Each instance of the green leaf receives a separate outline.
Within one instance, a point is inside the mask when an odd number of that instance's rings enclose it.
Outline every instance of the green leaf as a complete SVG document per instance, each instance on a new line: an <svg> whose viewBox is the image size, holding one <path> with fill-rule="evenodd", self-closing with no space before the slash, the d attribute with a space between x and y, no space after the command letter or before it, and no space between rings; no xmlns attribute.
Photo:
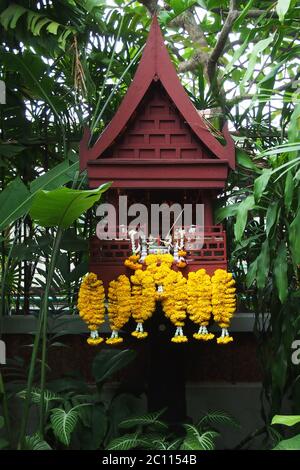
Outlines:
<svg viewBox="0 0 300 470"><path fill-rule="evenodd" d="M224 411L220 410L222 411L213 411L206 414L201 418L198 424L198 426L205 424L210 424L214 426L217 425L231 425L239 427L240 425L235 419L235 418L228 413Z"/></svg>
<svg viewBox="0 0 300 470"><path fill-rule="evenodd" d="M98 201L103 193L110 187L110 183L102 184L99 188L92 190L78 190L66 188L61 188L51 191L46 191L42 190L38 192L34 199L33 203L30 210L30 214L33 220L43 227L51 227L58 226L64 229L68 228L71 224Z"/></svg>
<svg viewBox="0 0 300 470"><path fill-rule="evenodd" d="M278 0L277 3L276 7L276 11L279 17L280 22L283 22L285 16L288 11L290 6L291 0Z"/></svg>
<svg viewBox="0 0 300 470"><path fill-rule="evenodd" d="M300 450L300 434L297 435L291 438L280 441L278 445L272 450Z"/></svg>
<svg viewBox="0 0 300 470"><path fill-rule="evenodd" d="M250 288L253 284L256 279L257 275L257 264L258 258L256 258L256 260L251 263L248 269L246 277L246 284L247 288Z"/></svg>
<svg viewBox="0 0 300 470"><path fill-rule="evenodd" d="M287 297L288 293L288 278L287 273L288 269L287 262L287 255L286 244L283 240L278 248L277 255L274 262L274 270L275 282L278 292L281 303L284 303Z"/></svg>
<svg viewBox="0 0 300 470"><path fill-rule="evenodd" d="M137 447L141 442L138 438L138 434L136 433L134 434L126 434L121 437L115 439L110 442L107 447L107 450L115 450L113 451L120 450L127 450L132 449Z"/></svg>
<svg viewBox="0 0 300 470"><path fill-rule="evenodd" d="M22 15L27 11L25 8L20 5L15 4L11 4L10 6L3 11L0 17L0 21L4 28L6 29L10 28L14 29L16 26L17 22Z"/></svg>
<svg viewBox="0 0 300 470"><path fill-rule="evenodd" d="M239 205L240 204L230 204L230 205L217 209L215 214L216 222L217 223L219 223L224 220L224 219L235 215L238 209Z"/></svg>
<svg viewBox="0 0 300 470"><path fill-rule="evenodd" d="M290 170L287 174L285 184L285 189L284 200L287 211L290 211L291 206L293 198L294 186L293 176L291 171Z"/></svg>
<svg viewBox="0 0 300 470"><path fill-rule="evenodd" d="M51 412L50 420L52 429L56 437L60 442L66 446L68 446L70 443L72 433L74 430L78 421L79 415L78 411L76 409L72 408L68 411L58 408L54 408Z"/></svg>
<svg viewBox="0 0 300 470"><path fill-rule="evenodd" d="M24 450L33 450L37 451L48 450L52 450L52 449L48 443L39 436L39 434L35 434L31 436L25 436L24 445Z"/></svg>
<svg viewBox="0 0 300 470"><path fill-rule="evenodd" d="M258 169L248 153L243 150L244 149L237 148L236 152L236 156L237 162L240 166L256 171L258 171Z"/></svg>
<svg viewBox="0 0 300 470"><path fill-rule="evenodd" d="M255 45L249 59L248 67L242 81L240 86L242 91L244 86L253 75L254 70L257 62L258 55L264 51L273 41L274 39L274 35L272 34L269 38L261 40Z"/></svg>
<svg viewBox="0 0 300 470"><path fill-rule="evenodd" d="M41 189L46 190L51 190L63 185L73 180L75 174L79 169L79 164L80 163L76 162L70 165L69 161L66 160L45 173L45 174L40 176L31 182L30 187L31 193L34 193Z"/></svg>
<svg viewBox="0 0 300 470"><path fill-rule="evenodd" d="M20 153L26 148L25 146L13 144L9 143L10 144L0 144L0 155L4 156L5 157L11 157L16 155Z"/></svg>
<svg viewBox="0 0 300 470"><path fill-rule="evenodd" d="M8 226L19 218L27 214L33 202L34 197L39 189L51 189L66 183L73 179L74 172L78 170L78 162L76 162L71 165L67 161L58 165L43 175L35 179L30 185L30 192L28 189L19 177L12 181L0 194L0 231Z"/></svg>
<svg viewBox="0 0 300 470"><path fill-rule="evenodd" d="M187 432L186 436L183 443L180 448L182 450L213 450L215 446L214 439L218 437L219 433L212 431L208 431L201 433L194 425L185 424L184 426Z"/></svg>
<svg viewBox="0 0 300 470"><path fill-rule="evenodd" d="M248 12L252 6L254 0L249 0L245 7L243 9L241 13L235 21L234 20L233 28L236 30L241 26L244 21L244 20L246 17Z"/></svg>
<svg viewBox="0 0 300 470"><path fill-rule="evenodd" d="M240 241L243 235L246 225L248 217L248 211L253 209L255 206L255 201L253 196L249 194L239 205L239 206L237 210L237 214L236 221L234 227L234 231L235 237L237 241Z"/></svg>
<svg viewBox="0 0 300 470"><path fill-rule="evenodd" d="M270 260L270 253L268 239L266 239L262 245L261 252L257 259L257 271L256 275L257 285L258 289L263 289L265 286L267 278L269 272Z"/></svg>
<svg viewBox="0 0 300 470"><path fill-rule="evenodd" d="M274 225L278 219L278 215L280 212L279 201L275 201L270 204L267 210L266 219L266 233L268 237Z"/></svg>
<svg viewBox="0 0 300 470"><path fill-rule="evenodd" d="M296 215L294 219L289 228L289 236L290 248L294 263L298 265L299 263L300 265L300 245L299 241L300 225L300 204L299 206Z"/></svg>
<svg viewBox="0 0 300 470"><path fill-rule="evenodd" d="M44 399L46 402L55 401L61 401L64 399L63 398L54 392L50 390L45 390L44 393ZM41 390L38 388L33 388L31 392L31 402L37 404L41 403ZM27 390L25 389L17 393L17 396L22 399L26 399L27 394Z"/></svg>
<svg viewBox="0 0 300 470"><path fill-rule="evenodd" d="M56 35L59 27L60 25L59 23L55 22L51 22L47 27L47 31L48 31L52 34Z"/></svg>
<svg viewBox="0 0 300 470"><path fill-rule="evenodd" d="M109 423L106 414L104 407L99 405L94 405L92 408L92 412L91 429L92 433L91 440L92 449L98 449L102 443L105 437Z"/></svg>
<svg viewBox="0 0 300 470"><path fill-rule="evenodd" d="M254 195L255 201L257 204L260 200L265 190L270 178L272 174L272 169L264 169L261 175L257 178L256 179L254 183Z"/></svg>
<svg viewBox="0 0 300 470"><path fill-rule="evenodd" d="M161 412L152 413L141 416L132 417L122 421L119 426L120 428L129 429L134 427L143 426L155 425L155 427L157 427L161 429L168 429L168 426L163 422L157 419L160 417L163 412L164 411L159 411Z"/></svg>
<svg viewBox="0 0 300 470"><path fill-rule="evenodd" d="M19 177L18 177L10 183L0 194L0 231L7 227L13 222L27 213L29 209L31 201L31 195L28 189Z"/></svg>
<svg viewBox="0 0 300 470"><path fill-rule="evenodd" d="M291 416L283 415L275 415L273 418L271 423L272 425L277 424L282 424L288 426L293 426L298 423L300 423L300 416L298 415L289 415Z"/></svg>
<svg viewBox="0 0 300 470"><path fill-rule="evenodd" d="M102 350L95 358L92 365L92 372L96 382L99 383L103 382L109 377L118 371L122 369L132 362L136 356L136 352L132 350L114 351L108 350L110 351L105 351L105 355Z"/></svg>
<svg viewBox="0 0 300 470"><path fill-rule="evenodd" d="M288 139L290 144L295 144L297 150L297 144L299 144L299 134L300 128L299 124L300 120L300 105L299 103L295 105L294 110L290 118L290 120L288 130ZM290 158L292 158L297 155L295 153L290 156Z"/></svg>

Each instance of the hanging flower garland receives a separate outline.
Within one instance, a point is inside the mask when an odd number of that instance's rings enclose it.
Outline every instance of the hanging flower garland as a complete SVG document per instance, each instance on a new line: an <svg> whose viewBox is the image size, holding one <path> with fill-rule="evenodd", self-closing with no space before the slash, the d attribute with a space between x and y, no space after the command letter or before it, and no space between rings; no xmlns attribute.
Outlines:
<svg viewBox="0 0 300 470"><path fill-rule="evenodd" d="M178 268L182 269L187 266L187 264L185 258L185 257L187 253L185 250L181 249L178 251L178 255L179 259L176 265Z"/></svg>
<svg viewBox="0 0 300 470"><path fill-rule="evenodd" d="M148 334L143 328L143 324L147 319L151 317L155 310L156 304L156 294L155 283L152 276L149 272L140 270L130 277L133 285L132 289L131 306L132 317L136 321L137 325L136 330L131 333L134 336L139 339L147 338Z"/></svg>
<svg viewBox="0 0 300 470"><path fill-rule="evenodd" d="M211 302L212 292L211 277L207 274L205 269L200 269L195 272L188 273L187 290L188 297L187 310L190 318L194 323L199 324L199 328L198 332L193 334L193 337L198 340L207 341L213 339L215 335L208 332L207 328L212 312L212 307Z"/></svg>
<svg viewBox="0 0 300 470"><path fill-rule="evenodd" d="M156 300L160 300L164 297L163 288L163 283L164 281L171 271L171 267L174 261L174 257L170 254L149 254L145 259L146 271L151 274L157 288L156 295Z"/></svg>
<svg viewBox="0 0 300 470"><path fill-rule="evenodd" d="M131 287L129 279L126 275L121 275L115 280L110 282L108 292L108 315L112 332L111 337L106 340L106 343L112 345L123 342L123 338L119 337L119 331L128 321L130 317L131 311Z"/></svg>
<svg viewBox="0 0 300 470"><path fill-rule="evenodd" d="M80 317L86 322L90 331L90 336L87 340L89 345L99 345L103 340L103 338L99 336L98 331L99 326L104 322L105 304L104 305L105 295L102 281L97 279L97 275L93 273L88 273L83 279L80 286L78 298L78 308Z"/></svg>
<svg viewBox="0 0 300 470"><path fill-rule="evenodd" d="M140 259L140 255L135 255L135 254L130 256L125 260L124 265L129 268L133 270L137 270L142 269L142 264L138 262Z"/></svg>
<svg viewBox="0 0 300 470"><path fill-rule="evenodd" d="M231 273L227 273L225 270L217 269L212 277L212 312L215 320L222 329L221 336L216 340L220 344L226 344L234 340L228 333L228 328L232 317L236 310L236 294L235 281L233 278Z"/></svg>
<svg viewBox="0 0 300 470"><path fill-rule="evenodd" d="M164 280L163 283L164 296L162 300L162 305L164 313L177 328L175 334L170 341L177 343L181 343L189 341L183 332L184 321L186 317L187 291L187 280L183 276L181 272L170 271L168 275Z"/></svg>

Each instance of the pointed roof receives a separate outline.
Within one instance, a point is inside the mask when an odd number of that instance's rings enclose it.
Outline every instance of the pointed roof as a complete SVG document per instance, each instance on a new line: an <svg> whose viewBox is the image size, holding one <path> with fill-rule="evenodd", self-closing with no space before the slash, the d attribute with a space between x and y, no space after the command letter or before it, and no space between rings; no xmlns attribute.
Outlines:
<svg viewBox="0 0 300 470"><path fill-rule="evenodd" d="M222 160L226 160L231 168L235 168L235 152L234 143L229 133L227 123L223 129L223 135L227 144L224 146L212 135L205 122L199 114L181 84L176 71L172 63L163 39L162 33L156 16L154 16L144 51L140 62L133 80L125 96L114 117L102 133L92 148L88 148L88 143L90 135L90 131L86 129L80 145L80 156L82 169L86 167L88 161L98 159L103 153L115 140L124 128L141 101L153 81L160 81L177 108L196 135L212 152L216 157Z"/></svg>

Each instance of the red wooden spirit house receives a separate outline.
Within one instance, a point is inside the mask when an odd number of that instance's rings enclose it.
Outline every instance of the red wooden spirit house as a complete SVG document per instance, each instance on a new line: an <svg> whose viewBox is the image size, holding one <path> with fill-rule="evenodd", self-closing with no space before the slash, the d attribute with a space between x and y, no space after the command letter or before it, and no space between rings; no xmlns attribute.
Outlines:
<svg viewBox="0 0 300 470"><path fill-rule="evenodd" d="M192 103L180 82L175 69L169 57L157 19L154 18L143 54L135 76L116 114L100 136L92 148L87 147L90 135L86 130L80 146L81 169L87 168L90 188L95 188L107 181L114 182L110 191L110 200L118 204L120 195L127 195L128 205L139 202L147 206L151 215L151 204L204 204L204 227L196 226L195 221L189 226L182 226L187 264L183 271L183 275L203 267L211 274L218 268L227 269L226 244L226 235L221 225L214 225L213 216L213 208L216 197L224 187L229 171L235 167L235 147L225 124L223 131L224 145L212 134L206 123ZM124 265L124 261L131 253L131 244L128 234L123 235L124 228L117 219L117 234L114 240L101 240L96 237L91 241L90 270L99 275L105 284L122 273L130 273ZM196 243L198 235L204 229L203 244ZM152 249L159 248L160 244L154 242Z"/></svg>

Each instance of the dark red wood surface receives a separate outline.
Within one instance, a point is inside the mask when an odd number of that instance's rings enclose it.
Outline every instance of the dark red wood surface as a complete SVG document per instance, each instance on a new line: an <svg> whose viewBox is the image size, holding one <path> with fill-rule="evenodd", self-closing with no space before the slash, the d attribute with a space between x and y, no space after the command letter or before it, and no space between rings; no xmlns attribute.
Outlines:
<svg viewBox="0 0 300 470"><path fill-rule="evenodd" d="M141 143L137 133L130 144L136 147L131 147L133 159L138 155L142 158L163 158L164 152L158 154L157 145L165 144L168 151L168 158L187 158L192 154L194 158L202 158L202 152L208 149L215 158L226 160L233 169L235 165L235 156L234 143L228 131L227 124L222 131L226 145L222 145L210 131L206 123L192 103L180 82L165 45L161 31L156 17L154 17L146 45L138 68L134 78L116 114L92 148L88 148L89 131L85 132L80 148L81 169L86 168L90 161L103 157L104 153L114 144L116 139L125 131L128 124L144 98L155 91L152 106L148 102L143 127L135 130L145 130L145 136L152 135L147 132L151 129L157 131L152 143L154 152L142 152L146 137L141 134ZM179 115L194 134L196 138L193 142L184 142L184 133L181 135L174 132L173 143L166 141L166 134L162 132L162 141L158 142L159 131L175 131L183 130L176 119ZM171 156L175 139L179 139L181 146L181 152L175 146L175 154ZM160 88L165 91L165 96L156 92ZM128 150L128 140L122 150ZM121 152L125 158L128 158L128 152ZM187 144L185 153L183 144ZM118 154L120 156L121 147Z"/></svg>

